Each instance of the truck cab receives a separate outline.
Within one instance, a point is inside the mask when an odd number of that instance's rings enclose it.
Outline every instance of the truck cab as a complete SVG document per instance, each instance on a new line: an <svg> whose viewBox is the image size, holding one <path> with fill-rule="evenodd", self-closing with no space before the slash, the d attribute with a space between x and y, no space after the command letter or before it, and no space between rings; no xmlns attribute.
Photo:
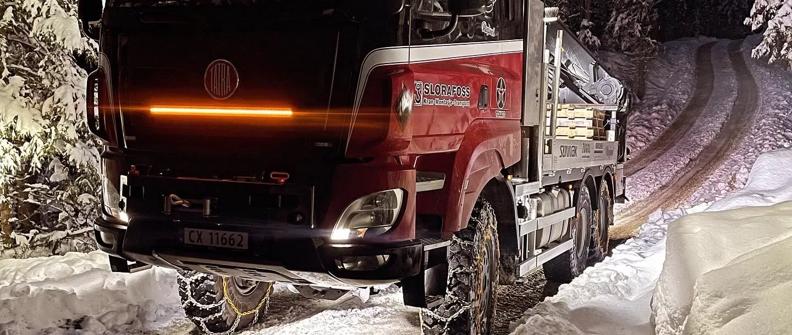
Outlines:
<svg viewBox="0 0 792 335"><path fill-rule="evenodd" d="M329 297L375 285L400 284L407 304L423 308L426 332L488 333L494 313L494 285L511 282L542 265L560 280L568 280L607 250L607 226L612 223L612 204L624 190L620 169L624 161L623 128L618 122L628 109L625 88L535 0L479 1L462 0L302 1L106 0L80 0L82 31L99 42L98 69L88 76L86 117L90 130L102 140L102 214L94 226L97 246L109 254L113 271L132 272L152 265L180 269L180 290L188 315L204 333L232 331L256 322L265 310L274 283L287 283L306 296ZM202 303L218 310L208 317L199 312ZM462 267L478 271L459 276Z"/></svg>

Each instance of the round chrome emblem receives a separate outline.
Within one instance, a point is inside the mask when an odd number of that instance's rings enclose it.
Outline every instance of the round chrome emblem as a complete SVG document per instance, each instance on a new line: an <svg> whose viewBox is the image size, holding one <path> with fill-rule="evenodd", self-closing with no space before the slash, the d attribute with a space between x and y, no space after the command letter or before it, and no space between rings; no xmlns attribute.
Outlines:
<svg viewBox="0 0 792 335"><path fill-rule="evenodd" d="M205 70L204 79L204 86L207 93L213 98L219 100L224 100L229 98L234 94L238 87L239 83L239 77L236 69L232 63L224 59L217 59L210 63Z"/></svg>

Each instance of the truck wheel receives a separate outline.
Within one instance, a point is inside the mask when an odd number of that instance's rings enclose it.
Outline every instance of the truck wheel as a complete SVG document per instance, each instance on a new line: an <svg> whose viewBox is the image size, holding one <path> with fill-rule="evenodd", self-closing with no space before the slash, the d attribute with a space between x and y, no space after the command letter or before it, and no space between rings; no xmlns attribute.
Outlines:
<svg viewBox="0 0 792 335"><path fill-rule="evenodd" d="M598 209L595 214L591 229L591 238L588 259L588 264L593 265L603 260L607 255L609 247L609 235L608 231L614 220L614 215L613 208L614 204L607 181L604 178L600 183L599 187L598 204Z"/></svg>
<svg viewBox="0 0 792 335"><path fill-rule="evenodd" d="M576 216L571 220L569 236L571 236L573 243L572 248L549 261L543 264L544 273L547 280L562 283L567 283L583 272L587 265L591 230L590 228L593 221L593 213L590 193L588 189L585 185L581 185L578 195L576 207Z"/></svg>
<svg viewBox="0 0 792 335"><path fill-rule="evenodd" d="M488 202L479 200L476 204L467 228L455 234L448 248L448 270L446 294L441 304L421 311L423 334L488 334L492 328L495 312L496 294L499 272L499 245L497 233L497 223L494 210Z"/></svg>
<svg viewBox="0 0 792 335"><path fill-rule="evenodd" d="M265 314L273 287L272 282L259 282L233 277L224 277L191 271L180 271L177 281L182 305L187 316L197 327L199 331L208 334L225 334L240 330L258 322L261 315Z"/></svg>

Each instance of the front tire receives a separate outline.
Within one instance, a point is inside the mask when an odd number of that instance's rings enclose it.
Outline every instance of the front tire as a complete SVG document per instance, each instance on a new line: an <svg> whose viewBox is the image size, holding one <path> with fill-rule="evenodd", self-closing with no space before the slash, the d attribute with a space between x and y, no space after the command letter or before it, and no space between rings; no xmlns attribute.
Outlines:
<svg viewBox="0 0 792 335"><path fill-rule="evenodd" d="M581 184L580 188L577 195L576 214L569 228L569 233L573 241L573 245L571 249L563 253L551 260L543 264L544 273L547 280L560 283L567 283L582 273L587 266L591 230L590 228L593 221L593 213L590 193L585 184Z"/></svg>
<svg viewBox="0 0 792 335"><path fill-rule="evenodd" d="M441 303L436 306L421 311L423 334L489 334L494 322L496 299L496 291L499 273L499 246L495 211L489 203L480 199L476 204L467 228L455 234L448 248L448 269L446 293Z"/></svg>
<svg viewBox="0 0 792 335"><path fill-rule="evenodd" d="M187 316L197 327L199 331L208 334L228 334L235 331L244 329L258 322L261 316L265 315L273 288L273 282L257 282L234 277L224 277L191 271L180 271L177 279L182 306Z"/></svg>

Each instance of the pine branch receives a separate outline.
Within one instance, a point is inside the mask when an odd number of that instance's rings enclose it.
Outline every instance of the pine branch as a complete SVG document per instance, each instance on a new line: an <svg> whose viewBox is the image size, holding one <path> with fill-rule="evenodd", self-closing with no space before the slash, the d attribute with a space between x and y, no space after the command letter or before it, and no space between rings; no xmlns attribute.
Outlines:
<svg viewBox="0 0 792 335"><path fill-rule="evenodd" d="M13 64L8 64L7 67L11 69L19 70L25 72L38 78L41 78L41 75L37 73L26 67Z"/></svg>

